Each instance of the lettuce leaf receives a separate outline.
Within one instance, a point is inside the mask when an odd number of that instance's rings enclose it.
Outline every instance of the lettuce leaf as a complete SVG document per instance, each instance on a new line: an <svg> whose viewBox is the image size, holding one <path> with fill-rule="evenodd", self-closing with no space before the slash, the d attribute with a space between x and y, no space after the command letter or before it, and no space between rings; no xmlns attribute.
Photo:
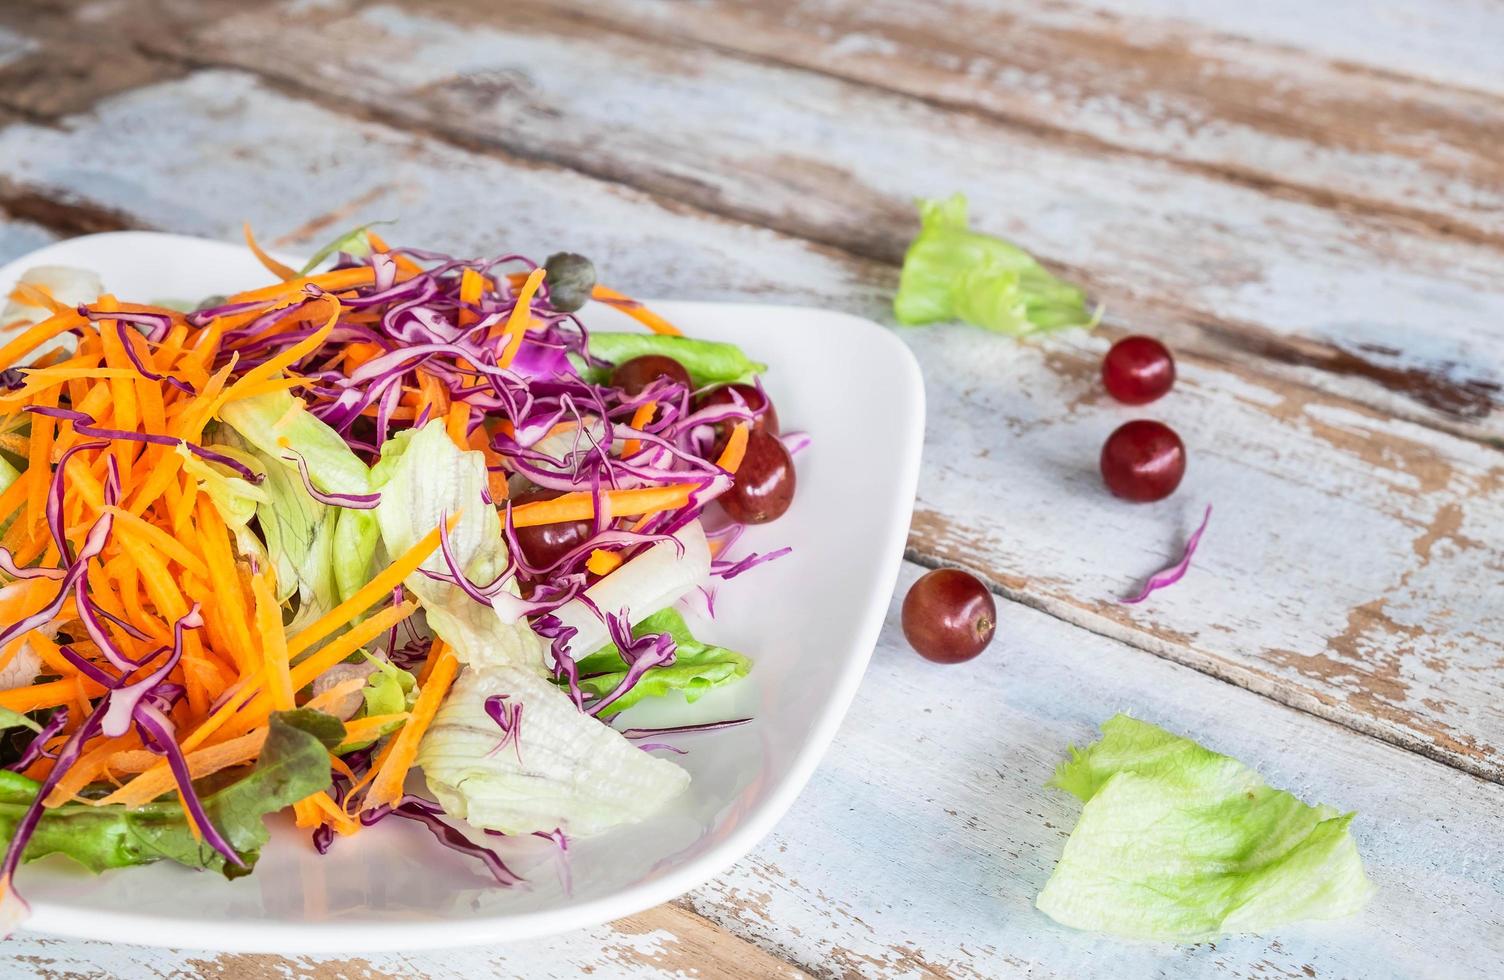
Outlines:
<svg viewBox="0 0 1504 980"><path fill-rule="evenodd" d="M736 681L748 674L753 664L749 658L725 648L701 642L695 638L677 609L667 608L647 617L633 628L634 637L669 633L676 642L674 663L649 669L628 692L601 711L601 717L609 717L648 697L659 697L680 690L687 701L693 702L711 688ZM611 692L626 675L628 667L614 644L608 645L577 662L580 689L590 695L602 697Z"/></svg>
<svg viewBox="0 0 1504 980"><path fill-rule="evenodd" d="M393 223L389 220L369 222L341 234L315 252L299 271L300 275L308 275L330 256L343 252L355 258L363 258L369 255L372 248L367 230L376 225Z"/></svg>
<svg viewBox="0 0 1504 980"><path fill-rule="evenodd" d="M189 867L220 871L230 878L249 873L269 835L262 818L331 785L328 750L343 737L344 726L328 715L307 709L271 715L269 732L255 767L248 774L202 798L206 814L246 863L244 869L229 865L213 848L195 838L186 823L182 807L171 796L140 807L102 806L72 803L46 810L27 846L24 857L28 861L54 853L62 853L92 871L170 860ZM0 839L8 840L40 786L18 773L0 770Z"/></svg>
<svg viewBox="0 0 1504 980"><path fill-rule="evenodd" d="M532 671L515 667L469 667L460 675L421 742L417 758L432 793L447 812L480 827L515 834L561 829L569 836L586 835L647 818L687 786L690 775L674 763L650 755L595 718L579 711L569 697ZM505 734L484 708L487 698L505 694L508 705L520 705L514 744L503 744Z"/></svg>
<svg viewBox="0 0 1504 980"><path fill-rule="evenodd" d="M663 334L593 331L589 335L588 348L592 356L616 364L644 355L661 355L671 357L685 367L695 386L737 382L749 382L757 375L767 370L766 364L751 360L738 346L730 343ZM587 369L582 372L588 380L603 382L609 374L609 370Z"/></svg>
<svg viewBox="0 0 1504 980"><path fill-rule="evenodd" d="M316 488L332 493L361 494L370 492L371 472L333 429L307 411L303 402L286 392L275 392L226 404L222 412L227 441L240 444L266 478L257 490L256 513L268 555L276 571L277 598L283 602L296 593L300 602L291 630L323 613L369 580L378 537L371 514L323 504L309 493L293 454L303 457ZM218 507L230 522L226 506ZM231 506L242 502L230 497Z"/></svg>
<svg viewBox="0 0 1504 980"><path fill-rule="evenodd" d="M1143 939L1198 943L1227 933L1264 931L1288 922L1349 916L1362 908L1373 890L1348 829L1353 817L1325 805L1309 806L1287 792L1273 789L1244 764L1154 726L1119 714L1101 725L1104 738L1060 765L1050 784L1074 795L1086 804L1057 866L1035 904L1063 925Z"/></svg>
<svg viewBox="0 0 1504 980"><path fill-rule="evenodd" d="M1014 337L1074 327L1094 327L1098 317L1087 312L1084 292L1048 273L1027 251L1005 240L968 229L966 197L956 193L946 200L920 200L921 230L907 249L894 302L895 318L910 326L955 318Z"/></svg>
<svg viewBox="0 0 1504 980"><path fill-rule="evenodd" d="M388 555L401 555L449 517L459 518L449 537L455 560L474 584L487 584L506 568L508 556L496 507L486 504L481 493L487 482L484 459L479 452L459 450L438 419L421 428L402 431L383 445L381 458L372 469L372 485L382 496L373 512ZM430 578L419 570L408 577L404 586L421 601L428 626L453 649L457 658L468 664L519 665L543 673L543 645L527 623L506 624L493 608L476 601L458 586ZM422 568L447 576L450 570L440 551L427 558Z"/></svg>

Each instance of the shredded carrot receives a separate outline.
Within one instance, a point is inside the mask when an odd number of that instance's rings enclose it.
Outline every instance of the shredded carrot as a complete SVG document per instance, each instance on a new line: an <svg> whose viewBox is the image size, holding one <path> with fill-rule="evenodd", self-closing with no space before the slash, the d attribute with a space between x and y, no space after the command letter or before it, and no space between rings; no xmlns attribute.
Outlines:
<svg viewBox="0 0 1504 980"><path fill-rule="evenodd" d="M26 305L39 306L46 309L55 314L68 309L66 305L57 300L49 288L43 284L34 282L28 283L24 282L17 284L9 295L10 298Z"/></svg>
<svg viewBox="0 0 1504 980"><path fill-rule="evenodd" d="M139 775L120 789L96 802L100 805L120 803L130 806L142 806L177 786L170 770L157 755L149 761L133 754L123 759L119 771L141 771ZM255 758L260 752L269 730L262 727L237 738L194 752L184 752L191 776L196 779ZM140 762L152 767L135 770L134 766Z"/></svg>
<svg viewBox="0 0 1504 980"><path fill-rule="evenodd" d="M620 310L646 326L654 333L676 336L683 335L680 330L638 302L621 293L601 285L596 285L592 291L592 298L602 301Z"/></svg>
<svg viewBox="0 0 1504 980"><path fill-rule="evenodd" d="M33 413L31 417L31 436L27 456L29 469L41 474L48 474L51 470L51 456L56 428L53 419ZM28 485L26 505L26 518L28 523L34 525L45 517L45 509L48 486L44 479L33 479ZM50 407L56 407L58 400L58 392L53 390L39 396L36 403Z"/></svg>
<svg viewBox="0 0 1504 980"><path fill-rule="evenodd" d="M416 758L421 739L435 716L445 695L459 671L459 662L449 650L443 649L440 653L427 681L422 687L410 718L393 739L393 747L366 794L364 806L370 808L391 803L401 796L406 776Z"/></svg>
<svg viewBox="0 0 1504 980"><path fill-rule="evenodd" d="M588 558L586 564L587 569L594 574L601 576L608 574L622 564L624 558L620 552L594 549Z"/></svg>
<svg viewBox="0 0 1504 980"><path fill-rule="evenodd" d="M250 250L260 263L275 276L284 281L296 278L298 273L290 267L276 260L262 250L254 238L250 224L246 222L243 226L244 237Z"/></svg>
<svg viewBox="0 0 1504 980"><path fill-rule="evenodd" d="M419 274L423 271L421 267L405 256L395 253L392 257L399 271L407 277ZM391 251L386 242L375 232L368 229L366 235L373 251L387 253Z"/></svg>
<svg viewBox="0 0 1504 980"><path fill-rule="evenodd" d="M530 319L530 303L545 275L545 269L539 267L531 272L520 288L514 306L499 334L507 338L502 352L498 358L498 367L507 368L515 357L525 335L525 330Z"/></svg>
<svg viewBox="0 0 1504 980"><path fill-rule="evenodd" d="M503 466L503 457L490 447L491 436L482 425L478 425L469 432L466 442L467 448L482 453L486 461L488 490L493 504L500 504L509 497L508 478Z"/></svg>
<svg viewBox="0 0 1504 980"><path fill-rule="evenodd" d="M242 292L228 297L226 302L233 304L282 299L291 296L300 296L308 285L313 285L331 293L371 284L374 280L374 268L363 266L290 279L282 283Z"/></svg>
<svg viewBox="0 0 1504 980"><path fill-rule="evenodd" d="M471 325L479 321L481 315L473 308L480 302L484 286L484 278L472 268L467 267L462 271L459 292L459 299L462 305L458 314L458 325L463 328Z"/></svg>
<svg viewBox="0 0 1504 980"><path fill-rule="evenodd" d="M255 623L260 640L273 710L290 710L295 707L294 689L292 685L286 642L286 633L282 621L281 609L266 574L252 576L252 588L255 605Z"/></svg>
<svg viewBox="0 0 1504 980"><path fill-rule="evenodd" d="M360 691L366 686L367 680L363 677L353 677L335 685L312 697L301 706L310 709L328 711L345 698Z"/></svg>
<svg viewBox="0 0 1504 980"><path fill-rule="evenodd" d="M207 579L210 573L202 559L165 531L140 517L114 506L106 506L103 510L116 516L115 527L154 547L187 570Z"/></svg>
<svg viewBox="0 0 1504 980"><path fill-rule="evenodd" d="M409 712L399 712L382 715L370 716L345 722L346 734L341 750L347 751L359 744L369 742L379 737L387 726L408 720Z"/></svg>
<svg viewBox="0 0 1504 980"><path fill-rule="evenodd" d="M87 750L61 778L43 802L44 806L55 807L74 800L80 792L104 770L110 757L128 747L141 745L140 739L132 734L108 739Z"/></svg>
<svg viewBox="0 0 1504 980"><path fill-rule="evenodd" d="M725 447L717 461L717 467L733 475L737 472L744 458L749 438L749 425L745 422L740 422L734 427Z"/></svg>
<svg viewBox="0 0 1504 980"><path fill-rule="evenodd" d="M69 330L81 327L87 323L86 318L73 310L63 310L25 330L0 349L0 369L12 367L21 358L54 337Z"/></svg>
<svg viewBox="0 0 1504 980"><path fill-rule="evenodd" d="M0 706L19 713L24 713L46 707L53 707L67 703L75 696L74 682L70 677L0 692ZM98 697L104 693L104 687L87 678L83 683L90 697Z"/></svg>
<svg viewBox="0 0 1504 980"><path fill-rule="evenodd" d="M601 494L607 518L648 514L685 506L697 484L684 483L652 487L608 491ZM589 520L596 516L591 492L579 491L567 493L553 499L530 502L513 507L511 514L514 527L526 527L565 522Z"/></svg>
<svg viewBox="0 0 1504 980"><path fill-rule="evenodd" d="M289 656L295 658L336 629L349 623L356 617L387 596L410 574L439 547L439 529L435 528L352 595L287 641ZM458 514L451 516L449 530L452 531L459 518Z"/></svg>
<svg viewBox="0 0 1504 980"><path fill-rule="evenodd" d="M653 420L657 407L657 401L650 401L637 408L630 420L630 428L640 431ZM635 438L624 441L621 457L627 458L636 454L641 449L641 441Z"/></svg>
<svg viewBox="0 0 1504 980"><path fill-rule="evenodd" d="M446 430L452 441L462 450L468 450L467 431L470 414L470 406L464 402L454 402L450 406L445 423Z"/></svg>
<svg viewBox="0 0 1504 980"><path fill-rule="evenodd" d="M431 642L429 650L415 677L419 685L425 683L435 664L442 655L445 649L445 645L442 639L436 639Z"/></svg>
<svg viewBox="0 0 1504 980"><path fill-rule="evenodd" d="M291 688L295 691L309 684L326 670L339 663L407 617L416 609L416 604L409 601L384 610L352 628L332 642L300 662L289 671ZM249 684L223 704L197 729L180 743L185 750L198 746L233 719L236 727L257 724L272 710L272 699L256 685Z"/></svg>

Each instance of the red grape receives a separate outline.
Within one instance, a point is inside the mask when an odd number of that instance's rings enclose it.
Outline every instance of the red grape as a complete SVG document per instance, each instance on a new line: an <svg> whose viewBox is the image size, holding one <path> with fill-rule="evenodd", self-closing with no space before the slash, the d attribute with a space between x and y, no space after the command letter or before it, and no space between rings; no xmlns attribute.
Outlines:
<svg viewBox="0 0 1504 980"><path fill-rule="evenodd" d="M942 568L928 572L912 585L905 597L901 610L902 627L908 642L921 656L938 663L959 663L976 657L989 645L995 633L996 613L994 600L986 586L971 574L955 569Z"/></svg>
<svg viewBox="0 0 1504 980"><path fill-rule="evenodd" d="M1186 466L1185 446L1175 432L1161 422L1150 420L1135 420L1124 424L1109 436L1102 450L1100 464L1102 475L1109 489L1117 496L1139 502L1157 501L1169 496L1177 487L1183 478Z"/></svg>
<svg viewBox="0 0 1504 980"><path fill-rule="evenodd" d="M662 376L689 389L693 387L688 372L680 363L668 356L654 354L637 357L618 364L613 370L610 377L610 385L623 390L629 395L636 395Z"/></svg>
<svg viewBox="0 0 1504 980"><path fill-rule="evenodd" d="M583 544L592 536L591 521L574 521L515 528L517 543L528 563L535 567L545 567L552 564ZM539 488L522 492L510 498L513 505L552 499L561 495L561 491Z"/></svg>
<svg viewBox="0 0 1504 980"><path fill-rule="evenodd" d="M739 405L748 409L754 413L753 428L777 435L780 431L777 415L773 405L764 392L752 385L744 384L729 384L712 389L698 400L697 410L714 405Z"/></svg>
<svg viewBox="0 0 1504 980"><path fill-rule="evenodd" d="M774 520L786 512L794 496L796 479L793 460L780 440L767 432L754 429L749 433L745 454L735 475L733 487L717 498L726 512L734 521L750 524L760 524Z"/></svg>
<svg viewBox="0 0 1504 980"><path fill-rule="evenodd" d="M1129 336L1118 341L1111 347L1103 361L1102 374L1104 384L1110 394L1120 402L1135 405L1151 402L1168 392L1176 378L1173 358L1167 348L1157 340L1144 336Z"/></svg>

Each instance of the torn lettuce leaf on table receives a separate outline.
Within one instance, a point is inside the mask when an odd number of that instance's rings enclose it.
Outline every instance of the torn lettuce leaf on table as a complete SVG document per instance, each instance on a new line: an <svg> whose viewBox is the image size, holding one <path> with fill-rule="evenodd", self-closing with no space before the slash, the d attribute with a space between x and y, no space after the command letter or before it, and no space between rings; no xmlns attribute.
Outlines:
<svg viewBox="0 0 1504 980"><path fill-rule="evenodd" d="M1100 309L1089 314L1083 290L1051 274L1027 251L1001 238L969 229L966 198L958 192L947 199L919 200L921 229L906 251L894 304L894 313L900 324L917 325L956 319L1015 337L1079 327L1093 328L1100 318Z"/></svg>
<svg viewBox="0 0 1504 980"><path fill-rule="evenodd" d="M1349 829L1354 816L1325 805L1309 806L1289 793L1269 787L1257 773L1241 763L1153 725L1119 714L1102 724L1103 738L1061 764L1049 784L1079 798L1085 805L1054 872L1037 899L1036 906L1062 925L1132 938L1178 942L1204 942L1229 933L1262 932L1299 920L1340 918L1361 911L1373 891Z"/></svg>

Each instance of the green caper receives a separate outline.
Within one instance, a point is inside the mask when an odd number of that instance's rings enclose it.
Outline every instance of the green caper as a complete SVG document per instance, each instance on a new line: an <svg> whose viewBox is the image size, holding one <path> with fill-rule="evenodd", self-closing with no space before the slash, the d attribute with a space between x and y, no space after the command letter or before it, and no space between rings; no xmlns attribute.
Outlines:
<svg viewBox="0 0 1504 980"><path fill-rule="evenodd" d="M548 257L544 264L546 272L544 281L548 288L550 305L561 312L574 312L580 309L589 299L596 282L596 273L592 262L582 255L566 252L559 252Z"/></svg>

